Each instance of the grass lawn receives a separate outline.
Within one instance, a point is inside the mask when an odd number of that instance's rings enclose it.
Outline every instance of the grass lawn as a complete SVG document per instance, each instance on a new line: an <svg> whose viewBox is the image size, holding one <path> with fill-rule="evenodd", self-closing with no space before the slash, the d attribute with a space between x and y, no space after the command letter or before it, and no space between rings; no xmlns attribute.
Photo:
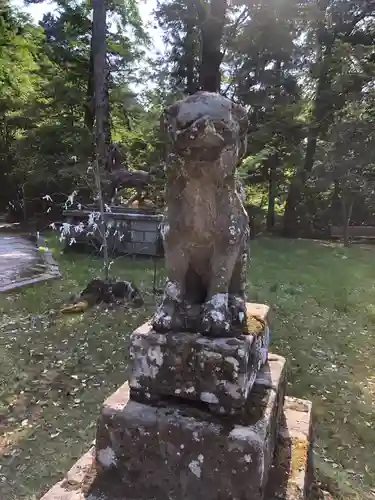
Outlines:
<svg viewBox="0 0 375 500"><path fill-rule="evenodd" d="M145 260L118 259L112 269L114 275L135 281L145 293L145 306L140 309L94 309L81 315L63 316L55 313L70 294L79 292L89 279L98 275L102 263L93 257L75 254L61 256L56 252L64 279L34 286L15 293L0 296L0 498L6 500L35 500L64 473L92 442L99 408L104 399L127 379L128 359L128 338L133 329L144 321L154 310L155 300L152 294L153 262ZM375 248L354 246L349 249L317 242L263 239L253 243L250 271L249 296L251 300L269 303L273 307L272 350L287 357L289 361L289 395L313 399L316 424L315 465L318 470L318 478L334 499L366 500L375 498L375 332Z"/></svg>

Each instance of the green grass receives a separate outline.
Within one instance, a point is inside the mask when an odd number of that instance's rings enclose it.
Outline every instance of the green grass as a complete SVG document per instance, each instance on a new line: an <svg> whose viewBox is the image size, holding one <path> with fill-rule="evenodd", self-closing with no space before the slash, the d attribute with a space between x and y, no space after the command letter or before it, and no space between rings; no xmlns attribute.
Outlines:
<svg viewBox="0 0 375 500"><path fill-rule="evenodd" d="M136 281L145 293L146 305L140 309L119 308L106 310L101 307L76 316L61 316L55 313L70 294L79 292L88 280L100 273L101 262L93 257L73 254L61 256L57 253L64 279L24 289L17 293L0 296L0 432L0 497L8 500L36 498L63 475L93 440L97 415L102 401L128 377L128 339L131 332L153 312L156 303L152 294L153 262L146 260L118 259L111 270L115 276ZM375 486L375 334L375 270L374 266L375 248L354 246L348 249L318 242L263 239L252 243L250 270L249 296L251 300L269 303L273 309L272 332L272 351L286 356L289 362L289 379L288 394L313 400L315 419L315 465L318 470L318 479L335 499L366 500L374 498Z"/></svg>

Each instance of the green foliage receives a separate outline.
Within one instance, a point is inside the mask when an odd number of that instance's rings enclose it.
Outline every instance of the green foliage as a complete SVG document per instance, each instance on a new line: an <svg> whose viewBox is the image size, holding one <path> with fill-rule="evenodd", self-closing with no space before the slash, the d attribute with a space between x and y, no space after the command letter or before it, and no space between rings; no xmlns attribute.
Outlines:
<svg viewBox="0 0 375 500"><path fill-rule="evenodd" d="M165 46L164 63L168 73L168 81L171 88L174 92L181 93L193 93L198 89L199 79L200 49L200 24L197 3L193 0L186 1L180 0L167 0L158 4L158 8L156 12L156 18L160 27L163 29Z"/></svg>
<svg viewBox="0 0 375 500"><path fill-rule="evenodd" d="M254 195L267 205L269 230L275 225L275 214L287 209L295 215L291 218L292 234L301 226L318 218L320 227L326 226L331 219L335 195L332 182L327 180L333 172L328 153L336 128L352 122L351 109L369 110L375 75L374 70L375 22L371 2L354 0L327 0L314 3L295 0L239 0L226 3L223 33L209 49L221 57L221 92L248 108L250 122L247 153L238 173L246 186L249 203ZM3 206L14 193L15 187L23 185L29 198L40 197L46 190L67 193L86 184L87 163L92 151L92 62L90 58L91 28L91 1L58 0L56 11L47 13L38 27L8 6L0 27L5 48L0 57L0 83L2 91L0 99L0 149L1 175L9 181L1 183ZM212 18L213 4L211 0L198 1L160 0L154 14L155 23L163 33L164 51L157 54L147 53L149 38L142 24L139 12L141 5L134 0L113 0L108 3L108 47L110 119L112 139L121 146L127 168L160 171L165 154L163 138L160 134L159 117L164 106L200 87L202 73L202 61L208 24L221 22ZM352 123L358 130L367 129L367 119L362 111ZM366 196L368 221L373 217L371 198ZM161 195L161 186L157 186L154 195Z"/></svg>
<svg viewBox="0 0 375 500"><path fill-rule="evenodd" d="M27 22L24 16L20 15L8 7L0 20L0 38L1 42L0 61L0 184L0 209L4 209L9 194L12 190L12 183L8 180L15 166L17 154L17 144L20 137L33 126L33 122L28 113L29 108L36 96L36 88L38 84L38 53L41 47L43 38L41 29L33 26Z"/></svg>
<svg viewBox="0 0 375 500"><path fill-rule="evenodd" d="M6 164L0 175L7 171L8 184L14 187L10 197L2 196L3 207L14 197L16 188L23 185L27 199L36 199L47 193L60 193L62 198L76 187L84 186L88 160L92 154L92 132L87 126L87 112L92 103L92 92L90 79L91 3L60 0L56 11L45 14L38 28L26 18L9 9L9 18L1 21L0 32L6 47L0 57L0 76L2 124L1 128L0 160ZM147 40L138 11L136 1L128 0L124 2L112 2L109 6L110 28L108 32L108 60L110 72L109 86L114 135L122 136L134 106L129 86L136 81L136 69Z"/></svg>
<svg viewBox="0 0 375 500"><path fill-rule="evenodd" d="M373 97L370 97L370 102L351 102L335 120L326 141L321 141L318 148L316 165L313 174L316 178L316 182L320 189L326 191L333 190L335 207L337 213L334 222L342 224L352 221L357 224L362 224L363 209L373 212L375 204L375 178L374 174L375 166L374 150L375 146L375 136L373 127L372 106Z"/></svg>

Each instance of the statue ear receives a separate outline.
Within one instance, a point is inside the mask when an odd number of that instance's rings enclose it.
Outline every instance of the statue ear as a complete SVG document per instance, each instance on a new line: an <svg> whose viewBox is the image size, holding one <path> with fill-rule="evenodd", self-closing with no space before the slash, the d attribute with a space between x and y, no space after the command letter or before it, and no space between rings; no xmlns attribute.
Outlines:
<svg viewBox="0 0 375 500"><path fill-rule="evenodd" d="M245 136L246 136L249 124L248 119L247 111L246 110L243 106L233 103L232 106L232 112L237 121L238 121L240 129L240 136L242 140Z"/></svg>
<svg viewBox="0 0 375 500"><path fill-rule="evenodd" d="M160 130L163 135L166 135L167 131L167 122L166 124L167 119L166 110L163 110L162 114L161 114L159 122L160 126Z"/></svg>
<svg viewBox="0 0 375 500"><path fill-rule="evenodd" d="M244 136L240 138L240 142L238 155L238 159L241 160L245 154L247 150L247 134L244 135Z"/></svg>
<svg viewBox="0 0 375 500"><path fill-rule="evenodd" d="M164 134L170 139L172 133L175 128L174 121L178 115L179 107L177 103L172 105L165 109L164 110L161 116L160 121L161 129Z"/></svg>
<svg viewBox="0 0 375 500"><path fill-rule="evenodd" d="M243 106L233 103L232 106L232 112L239 125L240 142L238 156L240 160L246 152L247 146L247 134L249 122L247 112Z"/></svg>

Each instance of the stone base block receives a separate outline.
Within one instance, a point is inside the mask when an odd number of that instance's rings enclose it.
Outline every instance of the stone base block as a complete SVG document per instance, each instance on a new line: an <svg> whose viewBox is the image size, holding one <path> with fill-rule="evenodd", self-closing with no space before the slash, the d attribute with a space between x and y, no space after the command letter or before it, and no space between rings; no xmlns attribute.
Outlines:
<svg viewBox="0 0 375 500"><path fill-rule="evenodd" d="M268 307L258 304L248 304L248 313L247 324L252 333L233 338L209 338L197 333L186 333L188 332L160 334L155 332L148 322L132 333L130 353L132 361L132 376L129 383L132 397L141 402L149 402L156 397L169 395L210 404L211 411L221 414L235 414L243 408L260 368L267 361L269 338L269 328L267 323Z"/></svg>
<svg viewBox="0 0 375 500"><path fill-rule="evenodd" d="M103 471L112 471L121 481L123 496L130 499L180 500L195 500L200 497L209 500L262 500L272 460L280 421L285 389L285 359L274 355L263 369L264 374L260 384L255 384L246 404L247 412L239 418L225 418L212 415L204 407L188 405L174 400L160 401L156 407L129 400L129 389L127 383L123 386L105 402L98 426L96 446L96 456L98 467Z"/></svg>
<svg viewBox="0 0 375 500"><path fill-rule="evenodd" d="M312 472L311 449L311 402L287 397L286 396L281 424L277 441L276 451L266 490L265 500L305 500L311 482ZM122 481L115 468L100 474L96 472L94 449L91 449L74 465L65 478L54 486L43 496L41 500L133 500L133 497L126 495L123 490ZM151 500L156 497L152 495L142 500Z"/></svg>

